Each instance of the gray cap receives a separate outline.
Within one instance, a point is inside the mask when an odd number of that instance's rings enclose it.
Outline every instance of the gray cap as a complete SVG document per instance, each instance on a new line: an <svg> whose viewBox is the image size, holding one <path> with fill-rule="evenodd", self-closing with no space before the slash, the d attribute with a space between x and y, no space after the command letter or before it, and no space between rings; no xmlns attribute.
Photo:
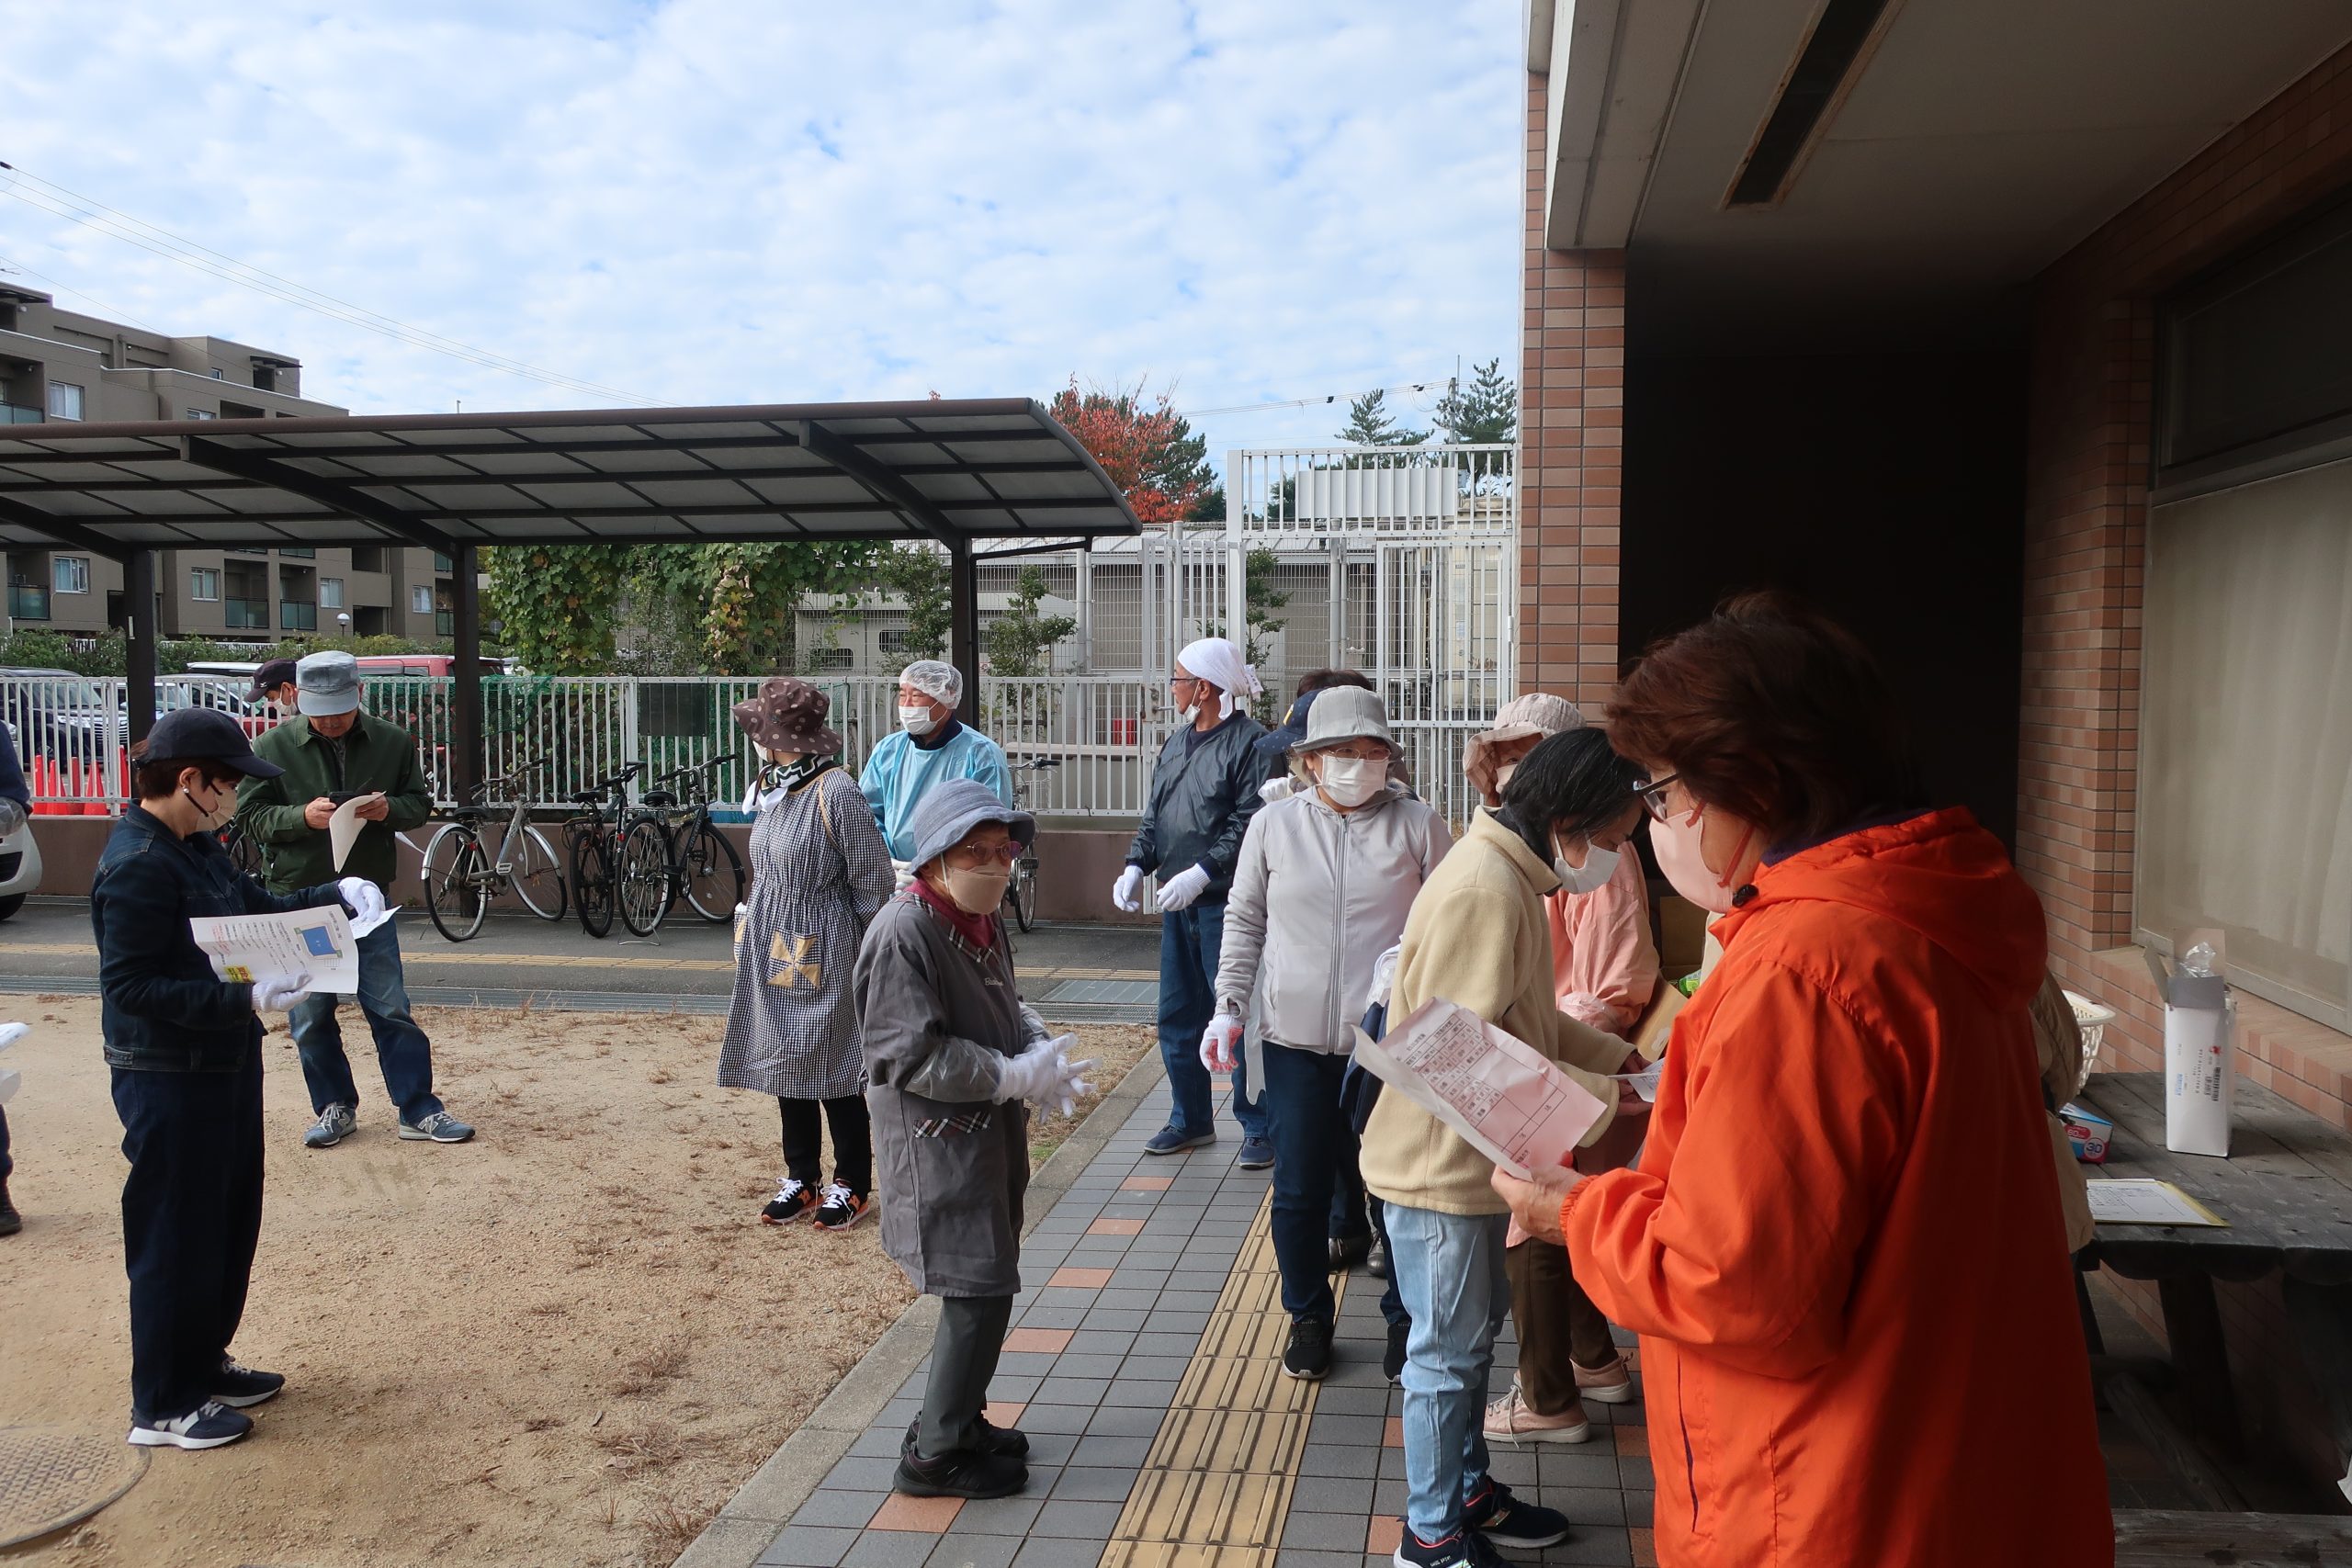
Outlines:
<svg viewBox="0 0 2352 1568"><path fill-rule="evenodd" d="M360 706L359 674L355 656L345 650L325 650L305 656L296 662L295 671L299 712L305 716L331 716L351 712Z"/></svg>
<svg viewBox="0 0 2352 1568"><path fill-rule="evenodd" d="M992 822L1005 823L1014 840L1026 847L1035 840L1035 821L1031 814L1005 806L990 787L974 779L958 779L941 784L925 793L914 807L908 826L915 845L910 863L920 868L955 847L978 826Z"/></svg>
<svg viewBox="0 0 2352 1568"><path fill-rule="evenodd" d="M1311 750L1360 739L1377 739L1394 750L1395 744L1383 702L1376 693L1349 685L1321 689L1307 714L1305 737L1296 750Z"/></svg>

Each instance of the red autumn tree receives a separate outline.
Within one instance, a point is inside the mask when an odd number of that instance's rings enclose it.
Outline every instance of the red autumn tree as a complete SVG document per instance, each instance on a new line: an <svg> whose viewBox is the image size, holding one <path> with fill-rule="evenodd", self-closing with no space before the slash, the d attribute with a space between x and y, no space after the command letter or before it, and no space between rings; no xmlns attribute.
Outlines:
<svg viewBox="0 0 2352 1568"><path fill-rule="evenodd" d="M1075 378L1053 397L1048 412L1091 453L1145 525L1164 525L1172 519L1201 520L1224 517L1224 492L1207 461L1205 437L1193 434L1188 422L1172 409L1169 393L1148 394L1142 379L1132 388L1080 389Z"/></svg>

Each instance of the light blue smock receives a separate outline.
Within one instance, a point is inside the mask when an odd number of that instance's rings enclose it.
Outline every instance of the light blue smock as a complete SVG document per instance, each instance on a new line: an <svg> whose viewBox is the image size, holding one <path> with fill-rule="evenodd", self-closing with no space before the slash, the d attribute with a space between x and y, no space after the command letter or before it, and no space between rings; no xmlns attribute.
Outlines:
<svg viewBox="0 0 2352 1568"><path fill-rule="evenodd" d="M1005 754L995 741L956 720L956 730L942 744L926 750L902 730L886 737L869 755L858 782L872 808L892 860L903 863L910 860L915 843L908 827L916 803L929 790L944 782L967 778L977 780L993 791L1009 807L1014 802Z"/></svg>

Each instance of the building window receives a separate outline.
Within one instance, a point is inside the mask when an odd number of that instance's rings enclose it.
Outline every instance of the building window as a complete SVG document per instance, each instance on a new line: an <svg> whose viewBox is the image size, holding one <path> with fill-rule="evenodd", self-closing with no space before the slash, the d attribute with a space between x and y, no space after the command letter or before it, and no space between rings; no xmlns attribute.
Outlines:
<svg viewBox="0 0 2352 1568"><path fill-rule="evenodd" d="M215 367L210 370L210 378L217 380L225 379L225 374L221 368Z"/></svg>
<svg viewBox="0 0 2352 1568"><path fill-rule="evenodd" d="M431 615L435 607L432 587L426 585L412 585L411 593L412 613L418 615Z"/></svg>
<svg viewBox="0 0 2352 1568"><path fill-rule="evenodd" d="M190 572L190 599L198 602L218 602L221 596L221 571L216 568L191 568Z"/></svg>
<svg viewBox="0 0 2352 1568"><path fill-rule="evenodd" d="M339 578L322 578L319 581L319 604L322 608L338 609L345 607L345 581Z"/></svg>
<svg viewBox="0 0 2352 1568"><path fill-rule="evenodd" d="M85 389L77 384L51 380L48 385L48 414L51 419L78 421L85 419Z"/></svg>
<svg viewBox="0 0 2352 1568"><path fill-rule="evenodd" d="M89 570L90 563L87 558L60 556L53 558L53 588L55 592L85 594L90 592Z"/></svg>
<svg viewBox="0 0 2352 1568"><path fill-rule="evenodd" d="M840 647L821 647L811 650L810 660L811 671L844 671L854 669L854 652L851 649Z"/></svg>
<svg viewBox="0 0 2352 1568"><path fill-rule="evenodd" d="M909 632L904 628L886 628L878 633L877 646L881 655L887 659L900 658L909 652Z"/></svg>
<svg viewBox="0 0 2352 1568"><path fill-rule="evenodd" d="M185 411L185 417L191 420L212 420L218 418L218 412L191 408Z"/></svg>

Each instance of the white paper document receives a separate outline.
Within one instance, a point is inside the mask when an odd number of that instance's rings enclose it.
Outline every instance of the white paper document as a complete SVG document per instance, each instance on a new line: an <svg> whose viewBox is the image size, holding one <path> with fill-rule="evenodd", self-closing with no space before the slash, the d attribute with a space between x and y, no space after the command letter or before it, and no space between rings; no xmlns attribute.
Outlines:
<svg viewBox="0 0 2352 1568"><path fill-rule="evenodd" d="M354 996L358 990L358 969L353 929L340 903L279 914L190 919L193 939L209 955L216 974L225 980L249 984L308 975L311 990Z"/></svg>
<svg viewBox="0 0 2352 1568"><path fill-rule="evenodd" d="M2099 1224L2223 1226L2228 1224L2173 1183L2151 1179L2093 1179L2086 1184L2089 1208L2095 1221Z"/></svg>
<svg viewBox="0 0 2352 1568"><path fill-rule="evenodd" d="M1380 1043L1357 1031L1355 1059L1387 1086L1435 1115L1500 1168L1524 1179L1538 1169L1567 1167L1578 1140L1607 1111L1603 1103L1529 1045L1456 1004L1436 998L1393 1025Z"/></svg>
<svg viewBox="0 0 2352 1568"><path fill-rule="evenodd" d="M381 801L384 797L380 792L348 799L334 809L329 825L333 866L339 873L344 870L347 856L366 824L358 815L358 807L365 804Z"/></svg>

